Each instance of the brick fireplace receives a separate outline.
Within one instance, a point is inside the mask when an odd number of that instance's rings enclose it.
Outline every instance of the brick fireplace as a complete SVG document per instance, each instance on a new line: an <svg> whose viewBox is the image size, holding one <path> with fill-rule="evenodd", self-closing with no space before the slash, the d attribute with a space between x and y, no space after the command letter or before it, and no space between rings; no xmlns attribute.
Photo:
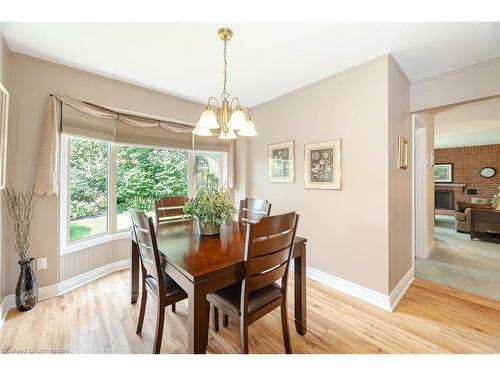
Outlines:
<svg viewBox="0 0 500 375"><path fill-rule="evenodd" d="M435 196L439 196L439 201L435 200L436 207L435 214L453 215L455 208L442 208L446 202L445 196L453 195L454 203L456 207L456 201L462 201L471 202L471 197L491 198L496 194L500 185L500 144L488 145L449 148L441 149L435 149L435 164L448 163L453 163L453 183L435 183ZM487 166L495 168L497 172L495 176L491 178L480 177L480 169Z"/></svg>
<svg viewBox="0 0 500 375"><path fill-rule="evenodd" d="M455 211L457 198L462 196L464 187L464 184L435 184L435 213L445 215L453 215Z"/></svg>

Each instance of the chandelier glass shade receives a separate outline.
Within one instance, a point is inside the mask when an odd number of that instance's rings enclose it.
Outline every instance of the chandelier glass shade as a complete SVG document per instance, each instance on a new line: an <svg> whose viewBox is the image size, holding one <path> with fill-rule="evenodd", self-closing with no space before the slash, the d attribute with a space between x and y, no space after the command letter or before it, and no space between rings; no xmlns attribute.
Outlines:
<svg viewBox="0 0 500 375"><path fill-rule="evenodd" d="M224 78L223 91L221 95L222 100L221 103L214 97L210 97L205 108L201 114L198 122L192 133L199 136L211 136L215 134L211 130L220 130L219 139L226 140L237 139L236 131L241 136L257 136L256 128L251 119L247 108L240 105L239 98L234 96L229 102L229 94L226 90L227 86L227 43L231 38L233 34L231 30L227 28L222 28L218 30L218 36L224 43ZM236 103L233 110L233 103ZM215 101L216 105L212 104Z"/></svg>

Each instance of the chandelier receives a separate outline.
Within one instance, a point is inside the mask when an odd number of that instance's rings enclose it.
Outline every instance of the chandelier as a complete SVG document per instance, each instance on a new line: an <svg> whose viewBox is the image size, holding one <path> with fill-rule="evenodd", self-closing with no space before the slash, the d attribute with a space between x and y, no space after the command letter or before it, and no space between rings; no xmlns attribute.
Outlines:
<svg viewBox="0 0 500 375"><path fill-rule="evenodd" d="M220 129L220 134L218 138L224 140L237 139L236 130L240 136L256 136L257 134L249 113L248 108L241 106L238 97L234 97L229 101L229 93L226 91L227 87L227 43L233 35L233 31L228 28L222 28L218 30L218 36L224 43L224 71L223 90L221 96L222 100L221 103L213 96L208 99L207 105L201 115L192 133L201 136L213 136L212 130ZM215 100L216 106L211 105ZM236 104L234 108L232 104Z"/></svg>

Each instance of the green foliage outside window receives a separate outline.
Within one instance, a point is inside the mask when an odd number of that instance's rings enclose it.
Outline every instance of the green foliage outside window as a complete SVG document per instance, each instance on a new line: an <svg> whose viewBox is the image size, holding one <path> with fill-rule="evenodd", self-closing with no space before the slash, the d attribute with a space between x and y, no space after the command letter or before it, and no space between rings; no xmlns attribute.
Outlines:
<svg viewBox="0 0 500 375"><path fill-rule="evenodd" d="M180 196L187 195L188 183L188 152L184 150L150 148L135 146L117 146L117 210L119 214L127 211L132 208L150 211L154 209L154 200L167 196Z"/></svg>
<svg viewBox="0 0 500 375"><path fill-rule="evenodd" d="M218 153L210 152L197 152L196 157L196 186L211 184L215 184L217 186L219 183L219 159L220 155Z"/></svg>
<svg viewBox="0 0 500 375"><path fill-rule="evenodd" d="M69 170L70 172L70 219L72 220L89 216L100 216L106 214L107 206L107 145L101 142L85 140L73 139L70 144Z"/></svg>

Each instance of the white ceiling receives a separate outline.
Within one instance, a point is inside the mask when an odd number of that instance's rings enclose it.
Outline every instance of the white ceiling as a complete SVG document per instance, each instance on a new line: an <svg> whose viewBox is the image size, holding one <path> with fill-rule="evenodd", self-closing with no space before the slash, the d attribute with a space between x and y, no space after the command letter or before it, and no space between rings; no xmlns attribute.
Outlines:
<svg viewBox="0 0 500 375"><path fill-rule="evenodd" d="M500 144L500 98L454 106L436 113L434 118L435 126L435 148L443 148L493 144Z"/></svg>
<svg viewBox="0 0 500 375"><path fill-rule="evenodd" d="M500 56L500 23L259 23L229 23L235 34L228 47L228 92L240 97L244 104L251 107L328 76L386 53L391 53L412 81L428 77ZM222 83L222 43L215 34L220 24L198 23L2 23L2 32L11 50L201 102L213 95L220 95Z"/></svg>

